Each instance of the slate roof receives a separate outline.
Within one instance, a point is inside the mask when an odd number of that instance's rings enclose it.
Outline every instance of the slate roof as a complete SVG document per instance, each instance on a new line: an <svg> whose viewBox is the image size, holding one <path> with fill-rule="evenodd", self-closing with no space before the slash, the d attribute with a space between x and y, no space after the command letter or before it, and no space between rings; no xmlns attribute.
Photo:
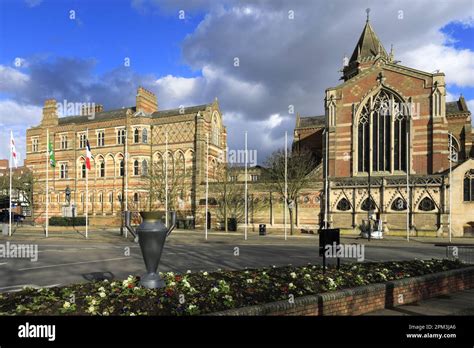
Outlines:
<svg viewBox="0 0 474 348"><path fill-rule="evenodd" d="M173 109L158 111L153 113L151 117L166 117L180 115L181 113L181 108L175 108L177 109ZM184 107L184 114L192 114L196 113L200 111L204 111L207 107L211 105L212 104L205 104L201 105L187 107Z"/></svg>
<svg viewBox="0 0 474 348"><path fill-rule="evenodd" d="M118 109L96 113L94 119L90 119L88 115L81 115L61 117L58 120L59 125L62 125L74 123L80 123L93 122L102 121L119 118L125 117L128 108L124 108L122 109ZM133 106L132 110L136 109Z"/></svg>
<svg viewBox="0 0 474 348"><path fill-rule="evenodd" d="M88 115L81 115L61 117L58 119L59 125L78 123L94 122L122 118L126 117L126 113L128 109L131 109L133 113L136 111L136 107L128 107L128 108L124 108L107 111L103 111L95 114L95 118L90 120ZM180 108L175 109L163 110L152 113L151 117L155 118L160 117L167 117L179 115L182 113ZM203 104L203 105L184 107L184 114L196 113L200 111L204 111L210 104Z"/></svg>
<svg viewBox="0 0 474 348"><path fill-rule="evenodd" d="M388 57L387 53L381 42L375 33L369 21L367 21L361 35L350 59L350 63L354 62L357 60L361 60L375 57L379 52L383 56Z"/></svg>
<svg viewBox="0 0 474 348"><path fill-rule="evenodd" d="M325 118L324 114L319 116L314 116L300 117L299 122L297 126L297 128L317 127L324 126L325 124Z"/></svg>
<svg viewBox="0 0 474 348"><path fill-rule="evenodd" d="M469 112L467 105L463 96L461 96L458 101L448 102L446 102L446 114L447 116L452 115L465 113Z"/></svg>

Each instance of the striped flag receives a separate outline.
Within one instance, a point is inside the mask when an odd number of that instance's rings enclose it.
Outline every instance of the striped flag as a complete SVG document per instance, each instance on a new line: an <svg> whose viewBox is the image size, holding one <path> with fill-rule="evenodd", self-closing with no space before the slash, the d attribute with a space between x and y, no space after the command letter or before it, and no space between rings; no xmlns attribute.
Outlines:
<svg viewBox="0 0 474 348"><path fill-rule="evenodd" d="M12 131L11 132L11 150L12 158L16 169L18 166L18 159L16 151L15 144ZM10 165L11 167L11 164Z"/></svg>
<svg viewBox="0 0 474 348"><path fill-rule="evenodd" d="M86 141L86 166L89 171L91 168L91 163L92 155L88 139Z"/></svg>

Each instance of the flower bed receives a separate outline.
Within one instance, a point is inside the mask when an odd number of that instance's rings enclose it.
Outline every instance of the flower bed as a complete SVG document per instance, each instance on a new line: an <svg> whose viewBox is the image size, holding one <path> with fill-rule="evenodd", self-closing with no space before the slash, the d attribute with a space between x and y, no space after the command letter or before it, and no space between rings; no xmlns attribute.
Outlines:
<svg viewBox="0 0 474 348"><path fill-rule="evenodd" d="M35 289L27 288L19 292L0 294L0 314L5 315L186 315L206 314L231 309L273 302L310 295L320 294L333 291L445 271L465 267L465 265L457 261L441 260L416 260L412 261L354 264L342 265L340 270L330 269L326 271L326 275L322 275L322 266L318 265L275 267L234 271L224 271L177 274L170 272L161 274L166 282L166 288L153 290L141 288L138 284L139 278L131 276L123 281L103 281L46 289Z"/></svg>

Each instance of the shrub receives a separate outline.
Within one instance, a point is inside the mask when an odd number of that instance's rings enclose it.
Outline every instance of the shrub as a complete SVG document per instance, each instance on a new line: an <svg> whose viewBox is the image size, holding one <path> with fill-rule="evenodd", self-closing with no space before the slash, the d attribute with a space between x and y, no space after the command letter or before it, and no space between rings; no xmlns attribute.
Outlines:
<svg viewBox="0 0 474 348"><path fill-rule="evenodd" d="M74 217L76 218L68 217L62 217L54 216L56 217L51 217L49 220L49 225L54 226L85 226L86 222L86 221L85 217Z"/></svg>

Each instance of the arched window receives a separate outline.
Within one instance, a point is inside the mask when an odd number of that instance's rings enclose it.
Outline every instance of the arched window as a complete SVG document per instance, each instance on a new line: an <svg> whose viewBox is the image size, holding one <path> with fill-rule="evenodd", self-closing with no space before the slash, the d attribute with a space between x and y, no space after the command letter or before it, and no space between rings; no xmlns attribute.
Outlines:
<svg viewBox="0 0 474 348"><path fill-rule="evenodd" d="M474 169L471 169L465 173L464 181L463 183L464 201L469 202L474 202Z"/></svg>
<svg viewBox="0 0 474 348"><path fill-rule="evenodd" d="M134 163L134 175L137 175L135 176L139 175L139 164L138 160L135 160Z"/></svg>
<svg viewBox="0 0 474 348"><path fill-rule="evenodd" d="M124 175L124 159L122 159L124 158L120 159L119 166L119 175L123 177Z"/></svg>
<svg viewBox="0 0 474 348"><path fill-rule="evenodd" d="M105 177L105 162L102 158L102 161L100 163L100 177Z"/></svg>
<svg viewBox="0 0 474 348"><path fill-rule="evenodd" d="M139 129L137 128L135 128L134 133L134 143L138 143L139 141Z"/></svg>
<svg viewBox="0 0 474 348"><path fill-rule="evenodd" d="M336 209L342 211L347 211L351 209L351 205L349 201L346 198L342 198L338 203Z"/></svg>
<svg viewBox="0 0 474 348"><path fill-rule="evenodd" d="M112 204L113 202L113 192L110 192L109 195L109 203Z"/></svg>
<svg viewBox="0 0 474 348"><path fill-rule="evenodd" d="M134 193L133 199L136 204L139 200L139 196L138 193Z"/></svg>
<svg viewBox="0 0 474 348"><path fill-rule="evenodd" d="M448 135L450 150L450 159L453 163L457 163L459 160L460 145L455 136L450 133Z"/></svg>
<svg viewBox="0 0 474 348"><path fill-rule="evenodd" d="M142 143L146 144L148 141L148 133L146 128L145 127L142 131Z"/></svg>
<svg viewBox="0 0 474 348"><path fill-rule="evenodd" d="M215 113L212 118L211 131L211 143L215 145L219 146L219 128L217 116Z"/></svg>
<svg viewBox="0 0 474 348"><path fill-rule="evenodd" d="M378 172L391 171L393 166L393 170L398 171L406 171L406 151L407 117L408 113L402 100L393 94L383 89L370 98L363 107L358 121L357 130L358 150L357 148L358 160L357 167L359 172L368 172L371 161L372 163L371 171ZM392 163L392 154L391 149L393 143L393 165ZM393 127L393 140L392 137L392 125Z"/></svg>
<svg viewBox="0 0 474 348"><path fill-rule="evenodd" d="M82 163L81 168L81 176L82 178L86 178L86 164L84 163Z"/></svg>
<svg viewBox="0 0 474 348"><path fill-rule="evenodd" d="M393 202L391 206L391 209L395 211L403 211L407 209L407 204L405 200L400 197L397 197Z"/></svg>
<svg viewBox="0 0 474 348"><path fill-rule="evenodd" d="M362 210L367 211L375 210L376 208L376 207L375 203L373 199L370 199L370 202L368 198L366 198L362 204L361 207Z"/></svg>
<svg viewBox="0 0 474 348"><path fill-rule="evenodd" d="M431 211L435 209L435 205L433 201L428 197L424 197L419 204L419 210L424 211Z"/></svg>
<svg viewBox="0 0 474 348"><path fill-rule="evenodd" d="M103 193L101 193L103 192L99 193L98 200L99 198L99 203L103 203Z"/></svg>
<svg viewBox="0 0 474 348"><path fill-rule="evenodd" d="M141 175L143 176L147 176L148 174L148 162L144 159L142 162L142 171Z"/></svg>

